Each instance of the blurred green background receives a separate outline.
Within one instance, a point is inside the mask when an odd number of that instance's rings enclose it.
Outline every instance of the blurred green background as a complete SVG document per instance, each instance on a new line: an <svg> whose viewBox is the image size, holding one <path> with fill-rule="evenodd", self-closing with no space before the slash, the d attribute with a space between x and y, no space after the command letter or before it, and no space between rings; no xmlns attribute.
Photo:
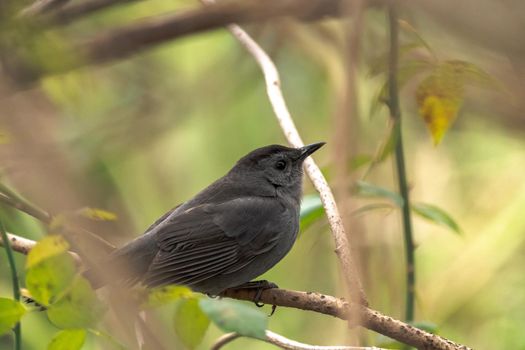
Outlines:
<svg viewBox="0 0 525 350"><path fill-rule="evenodd" d="M263 79L255 63L225 29L179 39L123 61L44 78L36 86L5 95L0 103L1 165L5 180L31 201L54 214L87 206L101 208L118 214L118 221L85 224L118 246L137 235L164 212L187 199L227 171L237 159L254 148L273 143L287 144L267 100ZM451 215L461 227L462 235L414 216L417 282L416 320L436 324L439 334L478 349L525 349L525 276L523 272L525 229L525 139L519 85L514 85L512 62L523 62L521 52L511 56L471 36L463 36L420 9L402 11L403 16L441 59L460 59L476 64L504 85L504 89L469 89L457 120L438 147L434 147L418 111L414 95L419 76L414 76L402 90L403 129L411 200L437 205ZM385 75L370 75L371 64L388 51L387 21L383 9L365 9L361 28L359 61L349 63L345 58L346 22L336 19L302 23L286 19L247 28L271 55L280 71L284 95L305 143L325 141L329 144L314 156L330 181L334 181L339 153L336 127L347 64L355 64L357 96L348 131L350 155L363 154L374 155L388 133L388 110L383 106L374 109ZM371 306L395 318L404 317L404 254L399 209L371 211L353 215L349 212L368 204L388 202L383 198L363 198L347 188L334 187L336 197L348 199L347 227L358 256ZM303 231L291 253L264 277L284 288L345 296L331 234L323 217ZM356 338L357 330L348 331L345 322L325 315L279 307L269 322L269 329L297 341L322 345L344 344ZM194 6L194 2L153 0L118 7L42 35L49 42L68 43L98 31L140 18ZM23 349L43 349L55 331L43 314L31 313L23 319ZM35 220L2 205L0 215L9 232L33 239L42 238L43 230ZM391 157L370 170L366 181L397 192ZM157 331L178 348L172 322L173 304L157 311L162 321ZM10 273L3 255L0 265L0 296L11 296ZM274 346L246 338L228 345L228 349L270 349ZM212 325L199 349L207 349L222 332ZM353 170L346 158L350 184L363 177L366 167ZM380 344L378 335L367 333L359 336L371 344ZM89 336L84 349L100 349L102 345ZM0 337L0 348L10 348L11 336ZM401 42L413 43L413 33L402 32ZM315 193L309 181L305 180L305 194ZM22 275L25 257L16 255ZM416 48L414 56L428 54L424 48Z"/></svg>

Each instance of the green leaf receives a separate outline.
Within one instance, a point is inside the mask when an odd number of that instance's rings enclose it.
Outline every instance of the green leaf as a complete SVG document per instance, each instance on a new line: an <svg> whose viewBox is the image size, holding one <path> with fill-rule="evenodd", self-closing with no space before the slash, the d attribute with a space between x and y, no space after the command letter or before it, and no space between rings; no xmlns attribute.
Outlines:
<svg viewBox="0 0 525 350"><path fill-rule="evenodd" d="M67 253L60 253L62 254L48 258L29 268L26 274L26 286L30 293L32 299L36 300L41 305L47 306L54 302L59 296L63 294L70 285L73 280L76 270L75 264L71 256Z"/></svg>
<svg viewBox="0 0 525 350"><path fill-rule="evenodd" d="M267 327L268 318L263 312L254 309L242 303L230 300L220 300L202 299L198 302L201 308L217 326L226 332L235 332L244 336L262 339L266 338L265 332Z"/></svg>
<svg viewBox="0 0 525 350"><path fill-rule="evenodd" d="M200 307L198 298L189 298L191 299L182 300L179 304L175 312L174 319L174 325L176 334L185 346L190 349L193 349L200 344L205 334L210 322L210 320Z"/></svg>
<svg viewBox="0 0 525 350"><path fill-rule="evenodd" d="M28 255L26 262L26 270L49 258L63 253L69 249L69 245L67 241L61 236L57 235L50 235L41 239L31 250Z"/></svg>
<svg viewBox="0 0 525 350"><path fill-rule="evenodd" d="M435 66L433 63L423 60L415 59L411 59L400 63L400 67L398 69L398 84L400 89L407 84L411 79L417 75L435 68ZM385 82L380 89L377 94L374 98L370 107L369 115L373 116L378 113L379 109L388 101L388 85L386 81Z"/></svg>
<svg viewBox="0 0 525 350"><path fill-rule="evenodd" d="M0 298L0 335L4 334L10 330L20 321L21 317L25 314L26 310L23 304L15 300L10 299L6 298Z"/></svg>
<svg viewBox="0 0 525 350"><path fill-rule="evenodd" d="M367 154L360 154L355 156L350 159L350 166L351 170L357 170L362 167L372 162L374 159L371 155Z"/></svg>
<svg viewBox="0 0 525 350"><path fill-rule="evenodd" d="M303 230L309 226L318 219L324 215L324 209L320 197L317 195L308 195L303 197L301 205L300 216L300 225Z"/></svg>
<svg viewBox="0 0 525 350"><path fill-rule="evenodd" d="M404 200L399 194L382 187L377 186L363 181L357 181L355 189L356 194L367 197L376 197L385 198L391 201L398 206L401 207L403 206Z"/></svg>
<svg viewBox="0 0 525 350"><path fill-rule="evenodd" d="M46 350L77 350L81 349L85 341L86 335L86 329L65 329L57 332L49 344Z"/></svg>
<svg viewBox="0 0 525 350"><path fill-rule="evenodd" d="M394 124L390 124L388 135L384 140L379 149L374 159L374 163L380 163L387 159L394 150L397 144L398 138L399 133ZM400 125L396 123L395 125Z"/></svg>
<svg viewBox="0 0 525 350"><path fill-rule="evenodd" d="M490 89L495 89L500 90L504 89L498 81L489 74L482 69L476 65L472 63L460 60L450 60L443 63L444 66L451 66L460 76L464 83L473 86L481 88Z"/></svg>
<svg viewBox="0 0 525 350"><path fill-rule="evenodd" d="M190 288L184 286L172 285L168 285L162 287L154 288L149 292L147 300L143 306L148 307L156 307L164 305L168 303L176 301L182 298L189 298L193 297L193 293Z"/></svg>
<svg viewBox="0 0 525 350"><path fill-rule="evenodd" d="M409 33L413 34L417 41L418 42L427 49L429 53L433 56L433 58L437 60L436 55L435 53L431 47L423 38L411 24L404 20L399 19L398 22L399 27L403 30Z"/></svg>
<svg viewBox="0 0 525 350"><path fill-rule="evenodd" d="M77 214L86 218L97 221L113 221L117 220L117 216L115 213L108 211L102 209L96 208L85 207L77 211Z"/></svg>
<svg viewBox="0 0 525 350"><path fill-rule="evenodd" d="M355 210L350 213L354 216L358 216L366 212L380 210L386 210L390 211L394 208L392 204L386 203L373 203L371 204L365 205Z"/></svg>
<svg viewBox="0 0 525 350"><path fill-rule="evenodd" d="M77 276L67 293L59 300L47 308L47 315L50 321L56 326L63 329L72 328L88 328L94 326L101 318L105 311L105 307L98 299L89 282L81 276Z"/></svg>
<svg viewBox="0 0 525 350"><path fill-rule="evenodd" d="M461 234L462 232L459 226L451 216L443 210L436 206L428 204L422 203L414 203L412 206L412 210L417 214L425 219L430 221L447 227L456 233Z"/></svg>

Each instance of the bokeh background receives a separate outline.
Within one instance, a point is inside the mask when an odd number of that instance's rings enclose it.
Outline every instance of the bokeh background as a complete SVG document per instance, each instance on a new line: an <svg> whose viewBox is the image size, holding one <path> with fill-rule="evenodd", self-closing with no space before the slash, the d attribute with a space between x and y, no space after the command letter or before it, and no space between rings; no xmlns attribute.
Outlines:
<svg viewBox="0 0 525 350"><path fill-rule="evenodd" d="M0 148L2 179L30 201L54 214L89 206L117 213L118 221L82 223L117 246L138 235L164 212L189 198L228 170L236 160L254 148L286 141L271 111L260 70L227 31L221 29L179 39L124 60L50 76L22 88L3 78L0 105ZM524 5L519 1L482 1L425 1L402 8L400 16L417 31L401 31L401 44L417 43L405 57L429 57L429 52L416 37L421 37L440 60L462 60L477 65L497 82L497 88L468 87L456 121L436 147L418 111L415 94L422 75L413 75L401 91L404 140L411 200L440 206L460 225L461 234L413 215L416 245L416 319L436 326L439 334L478 349L525 349L525 253L525 123L523 117L524 46L519 34L525 22ZM283 92L304 142L328 141L326 147L314 155L343 205L348 232L357 255L371 306L398 319L404 316L404 256L400 211L386 198L361 196L352 185L366 176L366 182L397 192L392 156L372 168L355 166L356 155L374 155L388 135L388 110L377 98L387 76L371 73L389 49L387 17L382 7L366 7L346 19L334 18L303 22L286 18L246 27L274 59L281 75ZM294 248L284 260L264 276L281 287L344 296L333 240L324 218L320 218L302 232ZM349 331L341 320L309 312L280 308L269 320L269 329L295 340L320 345L345 344L358 338L371 345L385 340L370 332ZM197 6L191 1L150 0L117 7L41 34L45 44L70 43L133 20ZM41 313L32 313L23 319L23 349L43 349L56 330ZM1 205L0 216L9 232L37 240L46 232L36 220ZM173 304L158 310L158 333L175 348L182 348L173 331ZM0 296L11 295L9 269L2 252L0 267ZM242 338L229 345L228 349L270 349L274 346ZM212 325L199 349L207 349L222 332ZM355 212L365 204L390 204L380 210ZM102 348L94 337L89 337L84 349ZM10 348L11 336L2 336L0 348ZM22 276L25 256L16 255ZM305 180L305 194L314 194L311 184Z"/></svg>

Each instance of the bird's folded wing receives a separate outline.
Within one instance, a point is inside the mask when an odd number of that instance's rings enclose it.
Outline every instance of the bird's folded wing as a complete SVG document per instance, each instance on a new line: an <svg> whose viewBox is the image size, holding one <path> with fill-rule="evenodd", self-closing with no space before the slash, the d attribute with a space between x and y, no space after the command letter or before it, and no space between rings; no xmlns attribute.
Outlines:
<svg viewBox="0 0 525 350"><path fill-rule="evenodd" d="M252 261L255 257L272 249L278 241L283 228L288 226L286 208L274 200L262 197L245 197L218 204L202 205L188 210L171 219L156 235L159 251L150 266L144 282L149 285L158 285L172 283L189 285L203 281L219 274L229 273L241 269Z"/></svg>

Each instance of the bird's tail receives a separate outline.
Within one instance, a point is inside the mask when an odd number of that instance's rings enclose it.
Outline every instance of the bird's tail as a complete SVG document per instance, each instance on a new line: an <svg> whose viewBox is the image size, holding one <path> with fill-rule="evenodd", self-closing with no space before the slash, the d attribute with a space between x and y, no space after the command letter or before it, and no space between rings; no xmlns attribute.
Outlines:
<svg viewBox="0 0 525 350"><path fill-rule="evenodd" d="M117 284L133 285L140 281L146 273L158 250L156 242L153 237L144 234L143 236L114 251L105 262L89 269L82 274L90 283L95 290L109 284L119 283Z"/></svg>

